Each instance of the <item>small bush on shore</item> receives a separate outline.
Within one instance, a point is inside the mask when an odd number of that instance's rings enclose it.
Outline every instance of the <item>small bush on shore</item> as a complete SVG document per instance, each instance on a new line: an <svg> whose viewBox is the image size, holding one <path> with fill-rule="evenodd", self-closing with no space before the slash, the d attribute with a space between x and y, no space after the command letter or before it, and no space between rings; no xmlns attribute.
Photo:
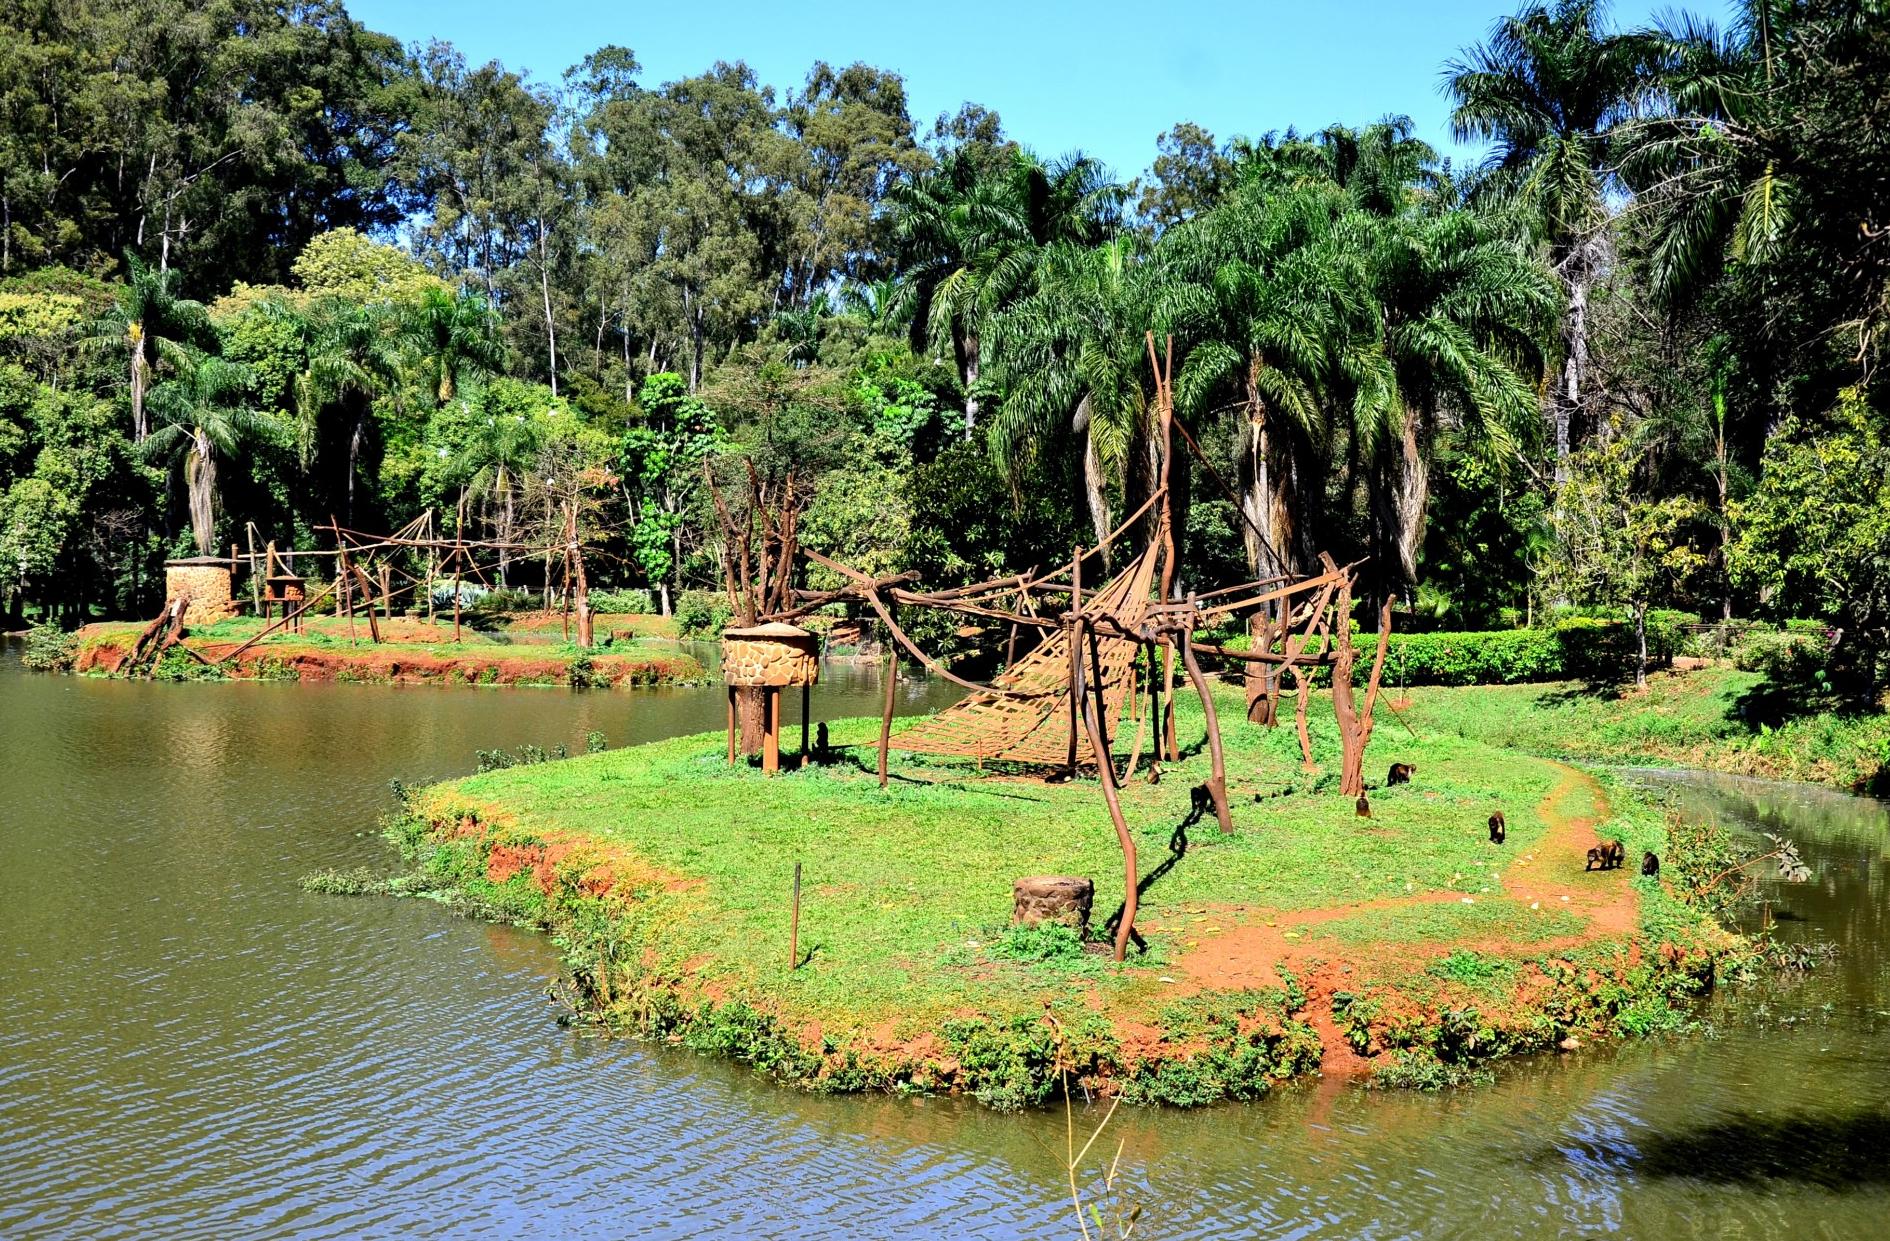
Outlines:
<svg viewBox="0 0 1890 1241"><path fill-rule="evenodd" d="M21 663L30 670L54 672L71 671L79 648L77 635L63 630L55 624L41 623L28 631Z"/></svg>

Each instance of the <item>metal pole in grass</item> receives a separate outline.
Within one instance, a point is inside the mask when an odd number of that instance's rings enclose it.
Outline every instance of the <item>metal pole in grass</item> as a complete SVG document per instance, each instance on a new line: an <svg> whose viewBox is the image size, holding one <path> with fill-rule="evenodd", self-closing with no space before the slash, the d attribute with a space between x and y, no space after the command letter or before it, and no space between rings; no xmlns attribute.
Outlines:
<svg viewBox="0 0 1890 1241"><path fill-rule="evenodd" d="M800 961L798 950L798 926L800 907L802 864L796 860L793 876L790 934L790 972L798 969Z"/></svg>

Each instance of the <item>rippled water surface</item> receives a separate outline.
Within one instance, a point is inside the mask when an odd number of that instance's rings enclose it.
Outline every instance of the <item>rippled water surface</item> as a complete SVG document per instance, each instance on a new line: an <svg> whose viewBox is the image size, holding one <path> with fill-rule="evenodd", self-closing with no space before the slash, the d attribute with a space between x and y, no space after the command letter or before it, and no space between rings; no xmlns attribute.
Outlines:
<svg viewBox="0 0 1890 1241"><path fill-rule="evenodd" d="M426 902L329 898L300 893L295 881L310 869L386 861L373 827L393 778L419 782L465 771L475 748L579 742L594 727L619 744L721 725L720 690L599 693L280 685L161 686L27 675L6 655L0 675L0 1236L479 1235L858 1237L1075 1236L1057 1162L1061 1116L1000 1117L949 1099L818 1099L775 1087L744 1070L661 1048L584 1040L558 1028L540 994L556 958L535 936L458 920ZM1178 1114L1123 1110L1111 1127L1146 1236L1547 1236L1593 1230L1637 1237L1870 1237L1890 1218L1890 879L1885 806L1775 785L1667 780L1691 811L1793 835L1818 881L1773 893L1784 935L1835 938L1849 950L1842 964L1708 1009L1713 1032L1510 1067L1495 1088L1436 1097L1384 1096L1314 1083L1257 1105ZM871 674L830 668L815 711L862 715L878 709ZM923 710L941 691L912 685L904 707Z"/></svg>

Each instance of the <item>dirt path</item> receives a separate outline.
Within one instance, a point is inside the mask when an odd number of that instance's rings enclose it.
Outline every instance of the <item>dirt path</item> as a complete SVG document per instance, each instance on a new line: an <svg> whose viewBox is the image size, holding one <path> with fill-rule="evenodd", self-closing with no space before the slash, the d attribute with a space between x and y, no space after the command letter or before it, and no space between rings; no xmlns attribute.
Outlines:
<svg viewBox="0 0 1890 1241"><path fill-rule="evenodd" d="M1279 911L1256 906L1216 907L1212 912L1225 929L1200 928L1195 934L1201 943L1176 961L1175 981L1185 990L1246 990L1279 986L1281 968L1290 971L1309 995L1302 1016L1319 1034L1325 1049L1322 1072L1344 1074L1369 1071L1371 1062L1357 1055L1341 1032L1332 1010L1332 992L1344 990L1358 967L1395 967L1467 947L1496 954L1519 946L1485 938L1423 943L1379 941L1347 946L1338 962L1331 942L1307 943L1306 932L1320 925L1361 914L1460 901L1462 892L1443 890L1309 910ZM1505 869L1501 895L1544 909L1564 909L1585 923L1580 934L1528 944L1529 952L1564 950L1591 940L1630 934L1638 923L1639 903L1628 883L1629 870L1582 872L1585 852L1597 842L1596 827L1610 816L1604 790L1590 775L1557 763L1561 778L1536 808L1548 831Z"/></svg>

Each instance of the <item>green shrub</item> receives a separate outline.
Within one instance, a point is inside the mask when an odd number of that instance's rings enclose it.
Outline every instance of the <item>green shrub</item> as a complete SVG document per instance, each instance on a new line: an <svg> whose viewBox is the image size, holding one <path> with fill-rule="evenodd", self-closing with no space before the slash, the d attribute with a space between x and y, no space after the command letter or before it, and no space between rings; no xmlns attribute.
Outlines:
<svg viewBox="0 0 1890 1241"><path fill-rule="evenodd" d="M1822 626L1815 630L1788 627L1784 632L1753 630L1743 635L1732 649L1732 659L1738 669L1761 673L1774 682L1799 684L1821 680L1828 664L1831 648Z"/></svg>
<svg viewBox="0 0 1890 1241"><path fill-rule="evenodd" d="M732 616L732 610L725 595L719 592L694 590L683 592L677 602L675 616L681 633L686 637L714 637L727 627Z"/></svg>
<svg viewBox="0 0 1890 1241"><path fill-rule="evenodd" d="M1399 685L1443 685L1504 684L1554 680L1564 675L1563 651L1554 632L1540 629L1518 629L1477 632L1452 632L1393 635L1387 652L1386 681Z"/></svg>
<svg viewBox="0 0 1890 1241"><path fill-rule="evenodd" d="M631 589L591 591L589 598L590 605L594 613L649 615L658 610L650 590L632 587Z"/></svg>
<svg viewBox="0 0 1890 1241"><path fill-rule="evenodd" d="M74 665L78 645L77 634L67 632L50 623L42 623L31 628L27 634L22 659L23 665L30 670L54 672L70 671Z"/></svg>

